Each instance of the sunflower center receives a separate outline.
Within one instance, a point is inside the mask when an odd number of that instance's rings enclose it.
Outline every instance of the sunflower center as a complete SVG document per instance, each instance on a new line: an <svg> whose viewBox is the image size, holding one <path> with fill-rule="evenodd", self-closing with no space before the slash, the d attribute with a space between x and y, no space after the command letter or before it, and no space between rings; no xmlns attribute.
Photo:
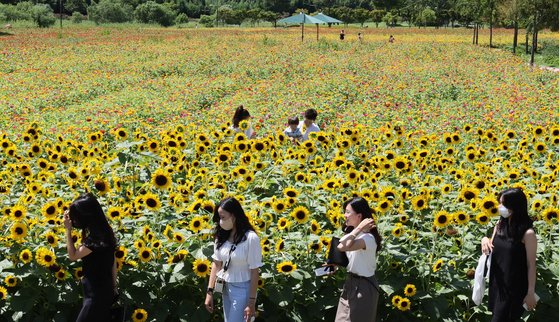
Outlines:
<svg viewBox="0 0 559 322"><path fill-rule="evenodd" d="M155 177L155 181L156 185L161 186L165 186L168 182L168 178L166 176L162 175L158 175Z"/></svg>
<svg viewBox="0 0 559 322"><path fill-rule="evenodd" d="M152 208L157 206L157 202L156 200L152 198L148 198L146 201L146 205L149 207L153 207Z"/></svg>

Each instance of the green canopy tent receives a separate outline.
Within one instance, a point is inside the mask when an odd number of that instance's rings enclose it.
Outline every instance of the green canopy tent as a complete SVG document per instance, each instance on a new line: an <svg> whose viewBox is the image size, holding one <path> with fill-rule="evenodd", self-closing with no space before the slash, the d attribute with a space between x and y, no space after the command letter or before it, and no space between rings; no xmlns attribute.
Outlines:
<svg viewBox="0 0 559 322"><path fill-rule="evenodd" d="M317 39L318 41L319 33L319 24L325 23L324 21L320 20L308 15L301 12L300 14L294 15L290 17L279 20L278 23L293 24L301 24L302 30L301 39L304 40L304 25L307 24L316 24L317 32Z"/></svg>
<svg viewBox="0 0 559 322"><path fill-rule="evenodd" d="M329 26L334 23L339 24L344 22L326 15L322 13L320 13L314 16L313 17L315 18L323 21L323 22L328 24Z"/></svg>

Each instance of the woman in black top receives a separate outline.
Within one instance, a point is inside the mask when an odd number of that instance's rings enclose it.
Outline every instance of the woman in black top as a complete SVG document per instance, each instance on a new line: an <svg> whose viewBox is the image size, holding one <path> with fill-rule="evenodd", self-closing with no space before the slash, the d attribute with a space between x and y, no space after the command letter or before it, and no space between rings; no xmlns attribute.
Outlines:
<svg viewBox="0 0 559 322"><path fill-rule="evenodd" d="M510 322L519 320L524 311L523 304L530 310L534 309L536 305L535 293L537 240L532 221L528 215L527 204L527 198L521 189L514 188L503 191L499 196L499 210L500 218L495 228L491 239L484 237L482 241L482 251L486 254L491 253L491 262L489 282L489 307L493 314L491 322Z"/></svg>
<svg viewBox="0 0 559 322"><path fill-rule="evenodd" d="M71 261L82 259L83 263L83 276L82 280L84 300L83 305L77 320L81 322L88 321L110 321L110 310L116 291L116 264L114 254L116 246L116 239L113 232L97 199L91 194L87 193L82 195L75 200L64 214L64 223L66 230L68 256ZM82 244L76 249L73 242L71 233L72 227L82 229Z"/></svg>

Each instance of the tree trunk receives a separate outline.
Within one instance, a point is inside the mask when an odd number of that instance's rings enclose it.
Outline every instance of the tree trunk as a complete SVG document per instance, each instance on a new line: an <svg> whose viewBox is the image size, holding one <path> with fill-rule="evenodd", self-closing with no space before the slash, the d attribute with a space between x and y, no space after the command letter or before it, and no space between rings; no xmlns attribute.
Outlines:
<svg viewBox="0 0 559 322"><path fill-rule="evenodd" d="M479 33L479 24L476 24L476 31L475 40L475 44L478 45Z"/></svg>
<svg viewBox="0 0 559 322"><path fill-rule="evenodd" d="M475 38L476 28L474 24L473 33L472 40L472 44L475 44Z"/></svg>
<svg viewBox="0 0 559 322"><path fill-rule="evenodd" d="M537 45L538 29L537 12L535 12L534 17L533 25L532 40L532 47L530 61L530 65L533 66L534 66L535 54L537 50Z"/></svg>
<svg viewBox="0 0 559 322"><path fill-rule="evenodd" d="M490 26L490 48L494 47L493 46L492 44L493 32L493 26L491 21Z"/></svg>
<svg viewBox="0 0 559 322"><path fill-rule="evenodd" d="M519 21L515 20L514 25L514 30L513 47L513 53L516 53L516 48L518 44L518 22Z"/></svg>
<svg viewBox="0 0 559 322"><path fill-rule="evenodd" d="M526 30L525 41L525 54L529 54L529 32L530 31Z"/></svg>

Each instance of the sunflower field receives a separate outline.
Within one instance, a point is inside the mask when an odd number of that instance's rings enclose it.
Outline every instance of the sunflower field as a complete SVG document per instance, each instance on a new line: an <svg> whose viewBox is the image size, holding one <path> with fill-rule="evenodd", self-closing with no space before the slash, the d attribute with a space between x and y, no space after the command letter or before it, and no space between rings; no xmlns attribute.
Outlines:
<svg viewBox="0 0 559 322"><path fill-rule="evenodd" d="M491 233L498 216L496 195L505 188L522 187L527 194L538 237L537 292L541 299L537 309L525 317L531 321L559 320L559 256L557 252L559 208L559 74L531 67L507 51L471 45L470 30L363 29L364 43L357 42L357 30L349 29L344 43L337 40L338 28L322 28L319 42L309 35L301 42L299 29L164 29L132 26L84 27L55 30L15 29L11 35L0 35L0 230L0 321L72 321L81 307L81 263L67 260L62 213L79 194L89 191L97 195L119 240L117 255L119 288L133 321L221 321L221 310L210 316L203 307L212 255L212 215L218 202L226 196L238 197L258 232L264 253L257 307L259 321L332 321L345 274L342 269L331 277L316 277L313 270L324 263L331 237L340 236L343 217L342 203L353 196L364 196L374 208L384 247L378 255L377 277L382 289L378 319L384 321L488 321L487 299L477 308L470 298L481 238ZM282 134L289 116L301 116L308 107L317 109L320 129L307 141L295 144ZM240 126L252 126L258 135L252 140L230 130L232 113L240 103L252 113L251 121ZM496 30L495 43L505 44L512 39L510 30ZM559 39L556 33L541 33L540 39ZM388 34L394 34L397 42L388 44ZM74 241L80 243L81 235L75 230ZM482 29L479 41L488 37Z"/></svg>

